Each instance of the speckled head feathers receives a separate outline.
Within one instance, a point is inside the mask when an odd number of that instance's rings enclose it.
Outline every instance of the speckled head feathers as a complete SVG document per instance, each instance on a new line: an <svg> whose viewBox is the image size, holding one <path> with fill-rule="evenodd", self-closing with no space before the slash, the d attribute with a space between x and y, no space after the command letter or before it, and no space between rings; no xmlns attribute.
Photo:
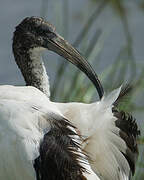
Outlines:
<svg viewBox="0 0 144 180"><path fill-rule="evenodd" d="M25 49L29 48L38 47L43 47L46 38L51 39L56 36L56 34L55 27L49 23L45 21L41 18L37 17L26 17L17 27L16 25L16 29L14 33L13 42L13 48L14 52L16 47L16 49L19 47L24 47ZM18 45L20 46L17 46Z"/></svg>
<svg viewBox="0 0 144 180"><path fill-rule="evenodd" d="M45 19L37 17L36 17L32 16L34 17L28 17L23 20L16 28L16 30L20 30L27 31L39 34L51 33L55 33L55 27L51 24L43 20Z"/></svg>

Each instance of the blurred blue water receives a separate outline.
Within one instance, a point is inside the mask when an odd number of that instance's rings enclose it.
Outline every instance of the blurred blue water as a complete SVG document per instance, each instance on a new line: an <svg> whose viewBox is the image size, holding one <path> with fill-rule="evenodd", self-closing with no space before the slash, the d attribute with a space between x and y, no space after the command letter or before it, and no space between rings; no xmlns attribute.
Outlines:
<svg viewBox="0 0 144 180"><path fill-rule="evenodd" d="M0 7L1 16L0 17L0 84L13 84L20 85L24 84L23 79L14 61L11 48L13 31L15 26L26 16L39 16L41 11L41 1L37 1L33 0L30 1L26 0L25 1L21 0L5 0ZM95 68L99 73L108 65L113 62L120 49L125 43L125 39L120 19L115 15L109 7L107 7L97 20L89 35L90 36L97 28L101 28L106 31L109 31L108 35L105 41L103 50L100 57L102 63L101 64L99 69ZM93 4L86 0L77 0L71 1L69 0L69 8L71 20L69 26L69 42L73 43L78 33L84 25L86 20L91 13L96 8ZM143 49L144 45L144 38L143 34L144 30L144 15L139 9L135 7L133 3L126 4L132 9L129 13L129 19L130 29L133 37L134 45L134 54L136 59L138 63L143 61L144 53ZM57 30L60 34L60 27L62 16L61 12L57 12L59 16L55 17L54 15L57 7L61 7L62 0L49 0L47 18L52 24L56 25ZM47 68L49 74L52 82L55 74L55 70L57 63L57 56L52 53L46 53L46 59L48 59Z"/></svg>

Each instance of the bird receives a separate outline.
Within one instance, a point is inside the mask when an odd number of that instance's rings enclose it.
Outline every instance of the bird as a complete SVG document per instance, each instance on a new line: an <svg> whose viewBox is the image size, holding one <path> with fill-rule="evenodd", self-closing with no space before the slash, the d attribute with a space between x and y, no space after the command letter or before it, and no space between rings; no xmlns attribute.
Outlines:
<svg viewBox="0 0 144 180"><path fill-rule="evenodd" d="M121 87L106 95L100 82L97 75L87 61L66 41L58 34L53 26L41 18L35 17L26 17L16 28L13 39L13 51L16 62L21 71L26 83L24 87L4 85L0 85L0 152L2 155L0 166L0 175L1 179L11 179L11 177L16 180L22 180L26 179L31 180L35 179L40 180L55 180L59 179L66 180L130 180L135 170L135 165L138 154L138 150L137 139L140 134L136 121L131 115L118 109L117 105L122 97L127 93L127 89L122 90ZM99 94L100 100L91 104L77 103L60 103L50 101L49 80L41 56L41 54L44 49L52 50L62 56L75 65L86 74L95 86Z"/></svg>
<svg viewBox="0 0 144 180"><path fill-rule="evenodd" d="M26 83L26 86L20 86L0 85L0 151L1 155L0 170L0 179L7 180L69 180L100 180L96 173L94 173L88 161L88 155L82 150L81 146L82 138L77 132L76 128L60 111L50 100L49 83L47 74L41 55L45 49L53 51L62 56L75 65L87 75L99 90L101 94L101 85L95 72L89 63L81 56L79 52L75 49L56 32L55 27L41 18L32 16L34 17L26 17L21 23L16 26L13 37L12 47L15 60L22 73Z"/></svg>

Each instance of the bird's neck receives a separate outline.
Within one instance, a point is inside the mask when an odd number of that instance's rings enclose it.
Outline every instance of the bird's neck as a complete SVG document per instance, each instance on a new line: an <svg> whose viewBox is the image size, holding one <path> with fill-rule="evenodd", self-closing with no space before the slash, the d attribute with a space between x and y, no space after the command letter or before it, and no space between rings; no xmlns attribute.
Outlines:
<svg viewBox="0 0 144 180"><path fill-rule="evenodd" d="M39 89L40 90L49 97L50 96L49 85L49 80L47 74L42 58L42 48L33 48L29 50L25 50L25 52L16 52L14 53L16 62L22 73L25 80L27 86L33 86Z"/></svg>

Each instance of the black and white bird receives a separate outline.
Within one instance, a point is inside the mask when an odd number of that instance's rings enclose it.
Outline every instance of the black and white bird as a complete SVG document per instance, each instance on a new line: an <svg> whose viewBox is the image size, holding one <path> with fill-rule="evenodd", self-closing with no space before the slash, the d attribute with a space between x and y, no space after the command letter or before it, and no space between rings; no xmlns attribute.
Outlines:
<svg viewBox="0 0 144 180"><path fill-rule="evenodd" d="M28 17L23 20L16 28L13 39L13 51L16 62L21 71L26 83L26 87L20 87L5 85L0 86L0 152L1 156L0 169L0 179L7 180L87 180L130 180L135 170L135 163L138 155L137 138L140 133L136 123L130 115L120 111L115 107L120 97L123 93L120 88L113 91L109 95L105 96L101 84L92 68L89 64L72 46L56 33L55 28L50 24L41 18L35 17ZM89 77L96 87L100 97L100 101L91 104L75 103L55 103L50 101L49 80L42 59L41 54L44 49L51 50L62 56L75 65Z"/></svg>

